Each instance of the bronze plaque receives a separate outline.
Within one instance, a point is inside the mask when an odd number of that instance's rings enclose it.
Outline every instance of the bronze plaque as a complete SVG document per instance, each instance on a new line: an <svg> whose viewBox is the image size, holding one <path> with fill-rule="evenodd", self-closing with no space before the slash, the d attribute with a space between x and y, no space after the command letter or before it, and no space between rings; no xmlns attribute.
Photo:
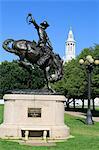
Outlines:
<svg viewBox="0 0 99 150"><path fill-rule="evenodd" d="M28 117L41 117L41 108L28 108Z"/></svg>

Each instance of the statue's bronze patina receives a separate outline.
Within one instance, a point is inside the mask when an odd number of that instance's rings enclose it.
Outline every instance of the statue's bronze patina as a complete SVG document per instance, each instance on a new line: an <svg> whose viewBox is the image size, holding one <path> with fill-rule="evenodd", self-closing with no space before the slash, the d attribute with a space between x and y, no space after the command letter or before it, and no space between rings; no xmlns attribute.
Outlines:
<svg viewBox="0 0 99 150"><path fill-rule="evenodd" d="M54 53L53 50L51 43L45 30L49 25L47 22L47 21L42 22L40 25L38 25L32 16L32 14L28 14L27 19L28 24L33 24L37 30L38 36L39 36L39 40L37 44L35 41L22 40L18 40L16 41L12 39L8 39L3 42L3 48L7 51L15 54L19 56L19 64L27 69L27 70L32 69L35 67L32 65L37 64L40 68L40 69L44 70L44 73L48 89L52 89L51 88L49 84L50 82L54 82L59 80L62 78L63 74L63 62L59 55Z"/></svg>

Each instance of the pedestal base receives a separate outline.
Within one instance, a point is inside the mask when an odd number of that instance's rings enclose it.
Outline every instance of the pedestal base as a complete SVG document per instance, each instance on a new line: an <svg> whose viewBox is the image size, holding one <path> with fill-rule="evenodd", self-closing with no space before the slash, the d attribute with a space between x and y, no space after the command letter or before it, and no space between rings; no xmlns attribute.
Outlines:
<svg viewBox="0 0 99 150"><path fill-rule="evenodd" d="M23 138L26 140L36 137L37 139L38 137L42 138L46 140L46 138L53 139L66 139L69 135L69 129L64 123L64 106L63 101L64 103L65 98L64 96L56 95L38 95L18 94L6 94L4 97L5 102L4 111L4 120L3 124L0 125L0 138L23 139Z"/></svg>

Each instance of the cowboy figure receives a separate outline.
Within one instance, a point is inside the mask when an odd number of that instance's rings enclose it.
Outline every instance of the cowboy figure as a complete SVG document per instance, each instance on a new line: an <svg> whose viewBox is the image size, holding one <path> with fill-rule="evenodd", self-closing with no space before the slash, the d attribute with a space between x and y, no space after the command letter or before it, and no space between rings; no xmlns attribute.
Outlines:
<svg viewBox="0 0 99 150"><path fill-rule="evenodd" d="M53 49L51 43L47 34L45 30L46 30L49 25L47 22L48 21L45 21L41 23L39 24L41 25L38 25L32 16L32 14L28 14L27 19L29 19L28 22L30 25L32 23L35 27L37 29L38 37L39 35L39 40L37 46L37 47L41 47L41 52L43 53L41 57L40 58L37 63L39 63L37 64L43 67L45 66L43 65L47 63L47 60L49 60L51 55L50 55Z"/></svg>
<svg viewBox="0 0 99 150"><path fill-rule="evenodd" d="M32 23L35 27L37 30L39 38L38 45L39 46L43 47L47 45L50 49L53 49L51 43L47 34L45 30L46 30L49 25L47 22L48 21L42 21L44 22L40 23L40 25L37 24L35 20L32 16L32 14L28 14L28 17L30 17L29 24L31 24Z"/></svg>

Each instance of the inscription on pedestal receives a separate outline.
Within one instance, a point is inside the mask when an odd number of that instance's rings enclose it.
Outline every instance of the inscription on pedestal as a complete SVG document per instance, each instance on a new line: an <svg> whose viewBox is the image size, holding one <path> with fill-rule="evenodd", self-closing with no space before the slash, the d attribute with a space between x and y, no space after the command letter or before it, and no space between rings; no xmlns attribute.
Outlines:
<svg viewBox="0 0 99 150"><path fill-rule="evenodd" d="M28 108L28 117L41 117L41 108Z"/></svg>

